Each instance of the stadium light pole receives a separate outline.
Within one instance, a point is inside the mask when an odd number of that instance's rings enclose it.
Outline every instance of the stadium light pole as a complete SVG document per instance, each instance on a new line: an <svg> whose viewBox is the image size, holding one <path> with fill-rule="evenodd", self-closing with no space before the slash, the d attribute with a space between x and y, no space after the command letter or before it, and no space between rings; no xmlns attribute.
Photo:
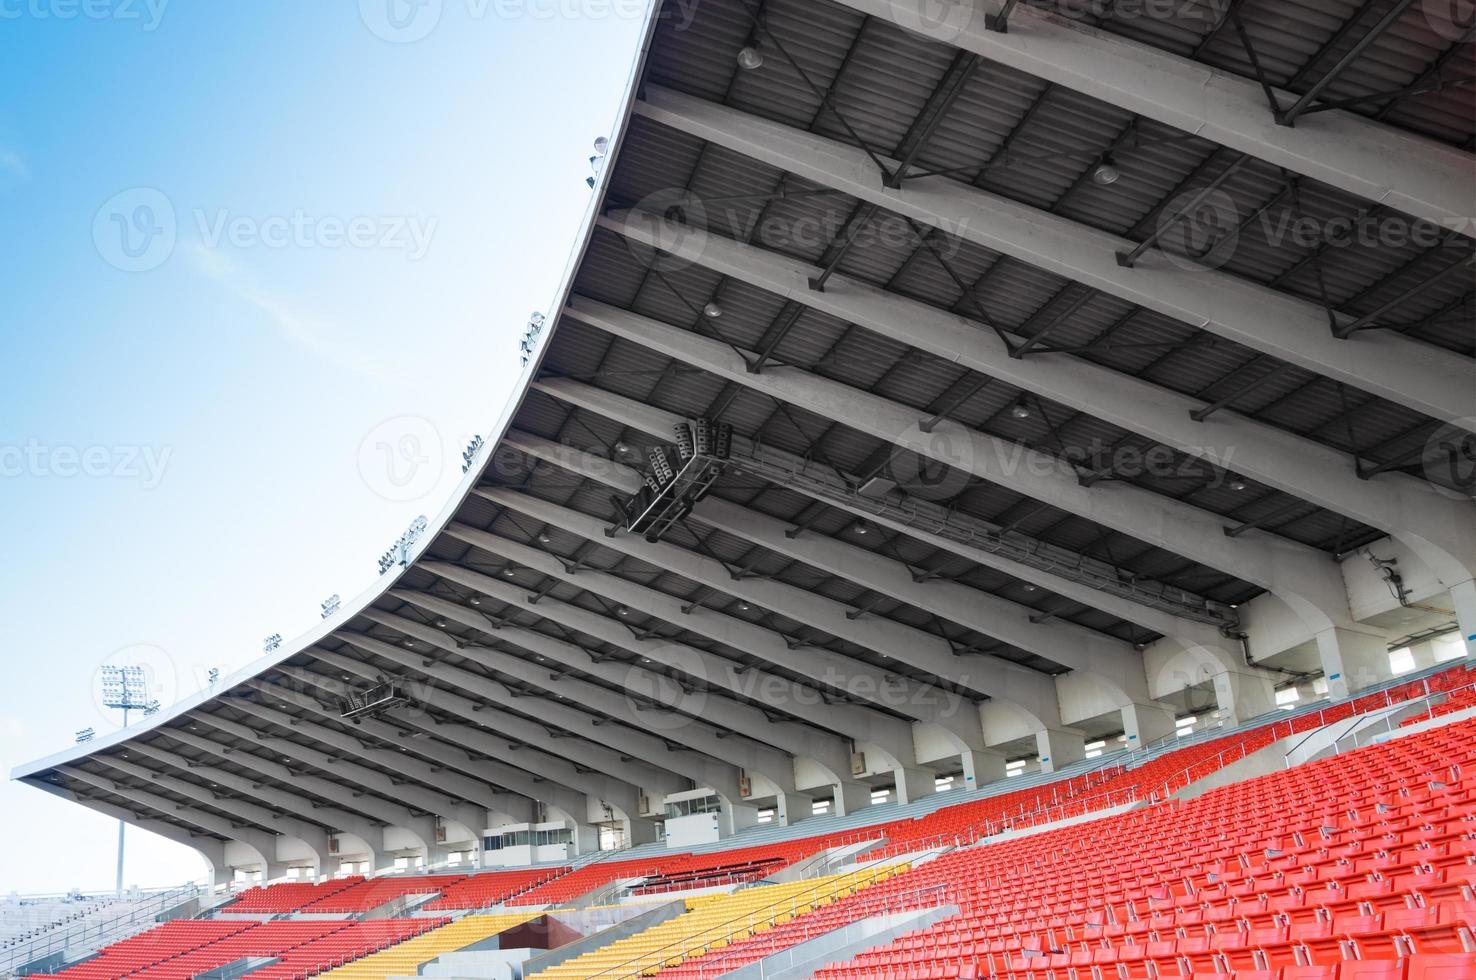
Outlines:
<svg viewBox="0 0 1476 980"><path fill-rule="evenodd" d="M136 666L102 666L101 671L102 703L104 707L123 710L123 728L128 726L128 715L130 710L142 710L145 715L152 715L159 709L159 701L148 699L145 668ZM124 850L125 821L120 818L118 829L117 860L115 894L121 898L123 890Z"/></svg>

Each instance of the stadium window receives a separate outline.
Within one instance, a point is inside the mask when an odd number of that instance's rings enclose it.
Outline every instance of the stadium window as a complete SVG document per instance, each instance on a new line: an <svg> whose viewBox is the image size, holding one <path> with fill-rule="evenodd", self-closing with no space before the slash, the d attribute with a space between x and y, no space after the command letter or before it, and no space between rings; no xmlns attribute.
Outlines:
<svg viewBox="0 0 1476 980"><path fill-rule="evenodd" d="M1275 691L1275 703L1285 710L1292 710L1301 699L1301 695L1298 689L1294 686Z"/></svg>
<svg viewBox="0 0 1476 980"><path fill-rule="evenodd" d="M1085 758L1090 759L1097 758L1101 756L1105 750L1106 744L1106 740L1098 740L1093 742L1089 742L1084 745L1085 753Z"/></svg>
<svg viewBox="0 0 1476 980"><path fill-rule="evenodd" d="M1456 659L1463 658L1466 654L1465 644L1458 631L1437 637L1430 641L1435 655L1436 662L1441 663Z"/></svg>
<svg viewBox="0 0 1476 980"><path fill-rule="evenodd" d="M870 800L872 805L876 805L888 802L891 797L892 792L891 787L871 790Z"/></svg>
<svg viewBox="0 0 1476 980"><path fill-rule="evenodd" d="M1024 773L1027 762L1024 758L1006 762L1006 778L1018 776Z"/></svg>
<svg viewBox="0 0 1476 980"><path fill-rule="evenodd" d="M776 812L772 807L758 810L757 819L757 824L767 824L773 822Z"/></svg>
<svg viewBox="0 0 1476 980"><path fill-rule="evenodd" d="M1191 715L1176 719L1176 737L1182 738L1194 731L1197 721L1195 716Z"/></svg>
<svg viewBox="0 0 1476 980"><path fill-rule="evenodd" d="M1388 659L1391 672L1397 675L1412 672L1415 668L1415 662L1413 652L1407 647L1402 647L1389 652Z"/></svg>
<svg viewBox="0 0 1476 980"><path fill-rule="evenodd" d="M952 790L955 778L952 774L947 776L939 776L935 777L935 792L940 792Z"/></svg>
<svg viewBox="0 0 1476 980"><path fill-rule="evenodd" d="M1328 684L1325 677L1318 677L1313 680L1313 687L1314 693L1320 697L1326 696L1329 692Z"/></svg>
<svg viewBox="0 0 1476 980"><path fill-rule="evenodd" d="M817 816L830 813L832 801L829 799L817 799L812 802L812 815Z"/></svg>

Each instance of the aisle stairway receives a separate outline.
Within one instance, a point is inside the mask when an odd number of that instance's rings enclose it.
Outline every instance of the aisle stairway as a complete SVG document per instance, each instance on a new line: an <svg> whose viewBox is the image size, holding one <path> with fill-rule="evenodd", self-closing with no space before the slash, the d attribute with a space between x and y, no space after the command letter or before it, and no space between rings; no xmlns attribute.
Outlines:
<svg viewBox="0 0 1476 980"><path fill-rule="evenodd" d="M538 917L540 912L488 915L470 915L387 949L320 974L322 978L336 980L382 980L394 976L416 976L421 965L449 952L453 952L482 941Z"/></svg>
<svg viewBox="0 0 1476 980"><path fill-rule="evenodd" d="M569 960L529 978L535 980L623 980L681 963L687 956L719 948L851 894L907 870L904 865L775 885L741 889L732 893L687 898L688 911L640 933Z"/></svg>

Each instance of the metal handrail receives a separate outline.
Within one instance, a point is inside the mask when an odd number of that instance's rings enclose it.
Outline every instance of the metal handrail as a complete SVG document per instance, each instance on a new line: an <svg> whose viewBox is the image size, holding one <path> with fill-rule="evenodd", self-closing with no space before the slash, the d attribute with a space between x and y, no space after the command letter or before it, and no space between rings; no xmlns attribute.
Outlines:
<svg viewBox="0 0 1476 980"><path fill-rule="evenodd" d="M8 974L20 967L57 952L77 945L101 946L138 931L140 925L157 921L158 914L200 894L200 888L195 882L169 890L155 893L124 914L100 922L80 923L63 929L51 930L27 942L2 951L6 956L0 963L0 975Z"/></svg>
<svg viewBox="0 0 1476 980"><path fill-rule="evenodd" d="M696 934L702 936L738 922L746 922L747 926L741 926L707 940L700 946L703 952L710 951L717 942L730 940L746 928L751 932L760 919L754 918L768 911L767 919L771 924L774 916L786 910L792 912L800 903L802 897L809 895L812 902L831 897L848 888L854 889L858 881L874 884L881 869L894 864L893 857L885 857L842 874L851 881L843 884L831 882L835 887L824 895L819 894L824 883L818 882L810 888L768 905L756 908ZM689 952L699 947L690 944L697 937L691 936L645 952L590 976L586 980L609 976L613 972L630 966L653 954L684 947ZM641 975L639 970L626 976L633 977ZM864 877L869 871L870 879Z"/></svg>
<svg viewBox="0 0 1476 980"><path fill-rule="evenodd" d="M1430 703L1435 697L1444 697L1456 692L1476 688L1476 682L1444 691L1429 692L1428 678L1421 678L1426 694L1396 701L1389 695L1395 685L1381 691L1358 695L1316 711L1317 722L1291 751L1303 744L1313 735L1330 725L1351 718L1360 718L1373 712L1395 707L1408 707ZM1217 754L1214 760L1220 762L1210 773L1250 754L1245 748L1248 743L1266 733L1269 727L1270 741L1267 745L1296 734L1295 723L1310 717L1311 713L1302 713L1293 717L1247 731L1245 738ZM1178 771L1161 783L1148 796L1150 803L1165 800L1176 790L1169 787L1177 781L1179 789L1195 780L1188 775L1211 760L1201 760ZM1380 693L1384 695L1384 703L1363 708L1356 708L1356 702ZM1351 709L1351 714L1328 720L1328 712L1345 706ZM1237 751L1241 754L1224 762L1225 755ZM1287 734L1278 736L1276 732L1284 723Z"/></svg>
<svg viewBox="0 0 1476 980"><path fill-rule="evenodd" d="M937 895L946 898L950 886L942 883L915 888L902 893L889 896L889 901L894 902L900 908L906 907L909 900L922 895ZM706 980L710 977L722 977L730 968L723 965L735 957L736 951L728 951L723 953L710 963L702 962L696 964L699 971L699 980ZM948 904L941 900L934 903L931 907ZM924 907L917 903L914 907Z"/></svg>

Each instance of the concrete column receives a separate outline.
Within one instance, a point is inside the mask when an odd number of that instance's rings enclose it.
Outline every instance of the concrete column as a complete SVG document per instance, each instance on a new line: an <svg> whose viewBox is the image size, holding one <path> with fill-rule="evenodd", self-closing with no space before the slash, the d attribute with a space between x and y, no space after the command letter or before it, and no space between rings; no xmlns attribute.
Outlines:
<svg viewBox="0 0 1476 980"><path fill-rule="evenodd" d="M574 852L581 855L595 852L599 850L599 827L595 825L576 820L572 829L572 839Z"/></svg>
<svg viewBox="0 0 1476 980"><path fill-rule="evenodd" d="M813 816L812 798L798 794L779 793L776 798L776 821L784 827Z"/></svg>
<svg viewBox="0 0 1476 980"><path fill-rule="evenodd" d="M1124 730L1127 738L1127 748L1132 749L1140 748L1165 736L1173 734L1176 729L1174 711L1159 704L1147 704L1133 703L1124 706L1121 711Z"/></svg>
<svg viewBox="0 0 1476 980"><path fill-rule="evenodd" d="M1468 580L1451 587L1449 591L1456 614L1460 633L1466 645L1466 658L1476 657L1476 580Z"/></svg>
<svg viewBox="0 0 1476 980"><path fill-rule="evenodd" d="M1036 733L1037 747L1042 772L1053 772L1065 766L1085 758L1085 740L1081 734L1075 732L1060 730L1044 729Z"/></svg>
<svg viewBox="0 0 1476 980"><path fill-rule="evenodd" d="M758 808L746 804L734 802L732 799L724 798L719 820L721 837L726 838L740 831L757 825L758 819Z"/></svg>
<svg viewBox="0 0 1476 980"><path fill-rule="evenodd" d="M1005 778L1006 759L1002 754L966 751L960 756L964 780L965 789L972 791L988 784Z"/></svg>
<svg viewBox="0 0 1476 980"><path fill-rule="evenodd" d="M863 783L846 781L836 785L832 808L833 814L838 816L851 815L859 812L870 805L870 787Z"/></svg>
<svg viewBox="0 0 1476 980"><path fill-rule="evenodd" d="M911 803L936 792L936 776L932 770L908 768L895 770L895 795L898 803L903 804Z"/></svg>
<svg viewBox="0 0 1476 980"><path fill-rule="evenodd" d="M1331 699L1339 700L1391 677L1387 645L1384 636L1341 628L1332 628L1316 633L1316 640Z"/></svg>
<svg viewBox="0 0 1476 980"><path fill-rule="evenodd" d="M1409 644L1407 648L1412 658L1413 670L1418 671L1434 666L1436 662L1436 655L1433 642L1427 640Z"/></svg>
<svg viewBox="0 0 1476 980"><path fill-rule="evenodd" d="M1262 675L1228 671L1213 676L1213 683L1218 709L1234 724L1272 711L1276 707L1274 688L1269 678Z"/></svg>

